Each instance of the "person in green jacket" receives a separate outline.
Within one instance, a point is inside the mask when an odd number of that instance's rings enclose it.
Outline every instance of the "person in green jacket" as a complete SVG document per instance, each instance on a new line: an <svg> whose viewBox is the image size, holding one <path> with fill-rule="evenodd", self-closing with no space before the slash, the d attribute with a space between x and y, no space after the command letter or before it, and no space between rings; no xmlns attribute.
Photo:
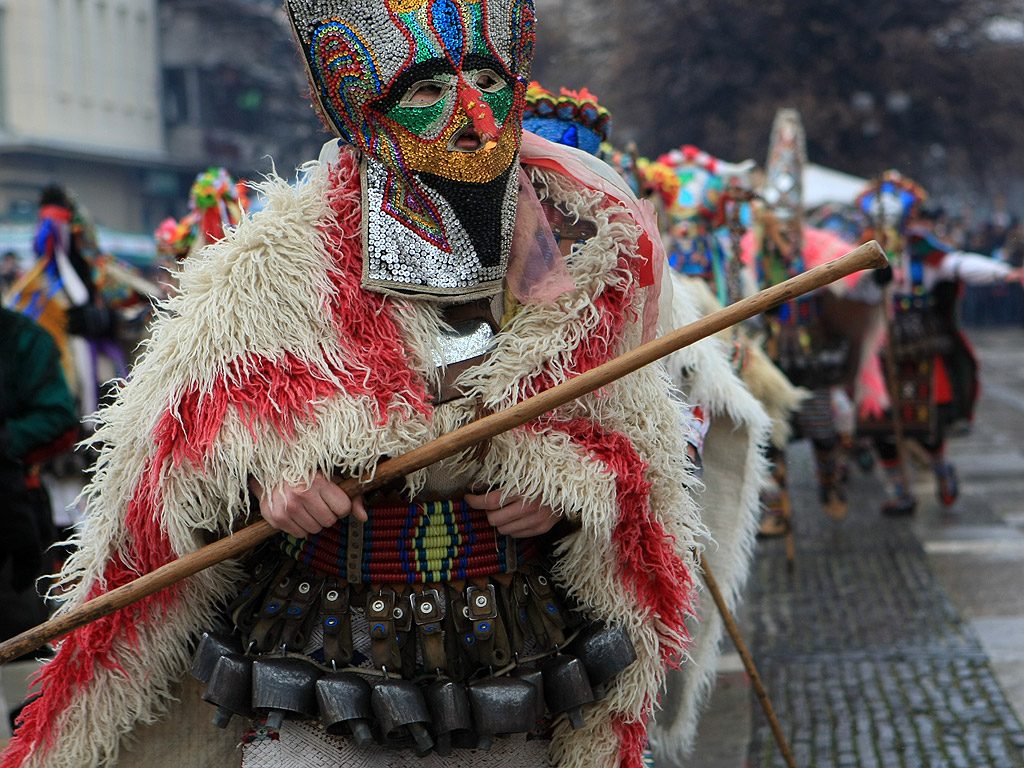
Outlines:
<svg viewBox="0 0 1024 768"><path fill-rule="evenodd" d="M57 538L48 494L39 479L39 463L70 449L79 436L79 422L72 395L65 380L56 343L49 333L27 316L0 307L0 493L11 502L0 517L0 618L0 636L10 637L45 618L45 606L33 586L39 576L54 569L57 564L44 562L45 551Z"/></svg>

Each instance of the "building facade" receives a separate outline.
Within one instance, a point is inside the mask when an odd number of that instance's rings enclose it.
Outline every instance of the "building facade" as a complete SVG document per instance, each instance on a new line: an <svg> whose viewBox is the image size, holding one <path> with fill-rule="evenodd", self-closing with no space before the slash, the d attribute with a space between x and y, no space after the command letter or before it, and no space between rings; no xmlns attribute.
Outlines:
<svg viewBox="0 0 1024 768"><path fill-rule="evenodd" d="M238 177L253 178L275 166L282 174L314 154L325 137L303 93L306 80L279 2L275 0L0 0L0 223L32 221L41 189L52 182L65 185L99 225L126 232L150 233L164 217L186 213L188 189L196 174L211 165L222 165Z"/></svg>

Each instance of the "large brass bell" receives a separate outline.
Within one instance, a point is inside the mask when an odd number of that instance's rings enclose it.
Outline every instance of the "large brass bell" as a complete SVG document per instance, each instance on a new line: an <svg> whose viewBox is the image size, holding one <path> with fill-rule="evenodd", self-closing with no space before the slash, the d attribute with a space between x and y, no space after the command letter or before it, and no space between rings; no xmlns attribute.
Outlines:
<svg viewBox="0 0 1024 768"><path fill-rule="evenodd" d="M246 717L252 717L254 713L251 705L252 673L252 657L231 653L217 659L202 698L218 707L212 722L219 728L226 728L232 716L236 714Z"/></svg>
<svg viewBox="0 0 1024 768"><path fill-rule="evenodd" d="M572 646L572 652L584 663L595 699L602 699L606 694L606 684L638 658L637 654L626 630L623 626L604 627L596 625L577 637Z"/></svg>
<svg viewBox="0 0 1024 768"><path fill-rule="evenodd" d="M547 661L543 668L544 692L546 703L553 714L565 713L574 729L580 729L585 723L580 706L594 701L594 696L584 664L580 659L563 654L558 654Z"/></svg>
<svg viewBox="0 0 1024 768"><path fill-rule="evenodd" d="M190 670L191 675L201 682L208 683L218 659L222 656L232 653L242 653L241 642L236 636L230 634L205 632L202 637L195 652Z"/></svg>
<svg viewBox="0 0 1024 768"><path fill-rule="evenodd" d="M373 718L373 712L371 702L371 687L365 679L351 672L343 672L326 675L316 682L316 695L322 721L327 732L334 735L350 735L358 746L368 746L373 740L370 725Z"/></svg>
<svg viewBox="0 0 1024 768"><path fill-rule="evenodd" d="M431 720L423 695L414 683L404 680L387 678L377 683L372 689L371 702L373 711L381 728L385 742L400 744L408 737L412 738L418 755L423 756L429 753L433 746L433 741L427 729Z"/></svg>
<svg viewBox="0 0 1024 768"><path fill-rule="evenodd" d="M280 730L286 715L304 719L314 717L317 713L316 683L321 674L318 668L310 662L303 659L287 657L257 658L253 665L253 707L257 712L267 714L266 726L272 731Z"/></svg>
<svg viewBox="0 0 1024 768"><path fill-rule="evenodd" d="M469 696L475 729L478 735L478 748L487 750L491 747L495 736L528 732L536 727L537 691L533 684L524 680L505 677L492 677L471 683L468 687Z"/></svg>
<svg viewBox="0 0 1024 768"><path fill-rule="evenodd" d="M427 686L424 692L426 703L432 722L432 729L435 739L435 748L439 756L446 757L451 754L453 736L459 736L472 730L473 724L470 703L465 686L449 679L439 679Z"/></svg>

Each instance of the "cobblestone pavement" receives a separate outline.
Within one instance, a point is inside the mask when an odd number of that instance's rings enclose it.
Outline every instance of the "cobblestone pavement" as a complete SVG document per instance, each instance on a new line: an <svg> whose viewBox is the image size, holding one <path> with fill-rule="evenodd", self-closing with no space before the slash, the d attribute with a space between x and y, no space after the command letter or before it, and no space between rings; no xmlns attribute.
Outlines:
<svg viewBox="0 0 1024 768"><path fill-rule="evenodd" d="M950 441L950 457L960 465L964 492L958 505L947 511L938 506L929 472L917 469L915 487L922 502L914 519L886 519L877 512L885 496L878 471L867 474L851 469L849 516L838 524L817 508L808 446L794 444L789 460L796 529L796 566L788 569L782 540L759 542L742 620L752 653L799 768L1021 768L1024 764L1024 727L1012 697L1024 658L1024 597L1024 514L1024 459L1019 438L1024 421L1023 331L981 333L978 353L995 391L984 396L972 435ZM744 763L751 768L786 766L759 706L752 705L752 736Z"/></svg>

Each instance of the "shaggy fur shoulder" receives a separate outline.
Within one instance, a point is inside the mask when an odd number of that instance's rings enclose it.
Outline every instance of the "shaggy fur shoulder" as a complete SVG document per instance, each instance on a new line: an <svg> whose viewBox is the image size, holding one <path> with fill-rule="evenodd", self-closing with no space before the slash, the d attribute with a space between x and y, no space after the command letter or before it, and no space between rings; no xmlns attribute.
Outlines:
<svg viewBox="0 0 1024 768"><path fill-rule="evenodd" d="M643 292L636 287L638 225L625 213L555 173L533 170L535 181L557 202L598 222L598 236L577 248L568 264L576 287L553 302L525 306L498 336L497 348L485 364L463 375L466 404L433 408L426 395L441 318L434 303L376 295L361 289L360 199L355 157L341 150L303 168L297 186L272 177L260 188L266 207L185 265L180 294L163 307L148 347L113 405L102 413L96 440L101 455L87 492L88 518L62 576L68 609L197 548L248 520L247 480L254 476L266 488L306 482L315 470L365 473L382 455L397 456L475 417L477 401L495 410L606 361L639 342ZM564 768L639 766L646 724L668 665L684 657L688 642L686 620L694 614L693 549L702 530L697 509L684 487L689 477L670 383L662 369L651 367L491 441L490 450L473 468L474 480L511 493L537 496L577 522L575 532L559 543L556 577L595 617L625 625L640 656L605 699L591 707L583 730L556 723L551 762ZM116 763L121 738L164 715L198 633L220 612L239 575L237 565L227 562L67 636L39 679L41 696L26 709L18 734L3 757L6 765L83 767ZM421 472L406 481L410 495L424 482Z"/></svg>

